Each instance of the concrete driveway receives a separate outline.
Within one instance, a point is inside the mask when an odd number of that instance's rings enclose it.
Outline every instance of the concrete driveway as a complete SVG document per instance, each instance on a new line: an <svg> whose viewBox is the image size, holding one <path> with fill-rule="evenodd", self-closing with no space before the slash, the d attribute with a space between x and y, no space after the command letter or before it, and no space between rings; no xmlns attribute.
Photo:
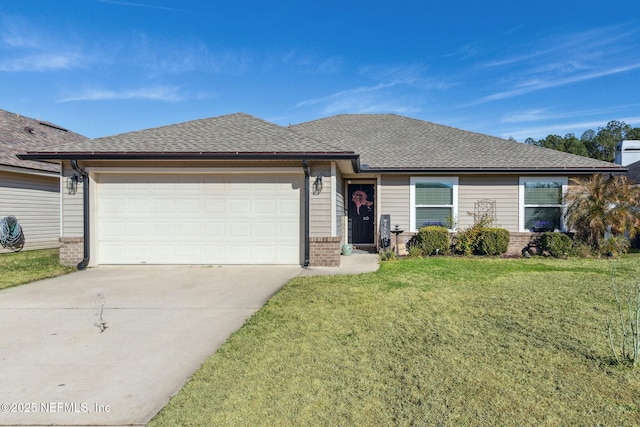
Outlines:
<svg viewBox="0 0 640 427"><path fill-rule="evenodd" d="M258 267L236 266L210 267L162 266L109 267L105 266L0 291L0 425L145 425L201 364L272 295L287 281L301 273L303 268L295 266L276 266ZM101 321L107 328L100 333Z"/></svg>

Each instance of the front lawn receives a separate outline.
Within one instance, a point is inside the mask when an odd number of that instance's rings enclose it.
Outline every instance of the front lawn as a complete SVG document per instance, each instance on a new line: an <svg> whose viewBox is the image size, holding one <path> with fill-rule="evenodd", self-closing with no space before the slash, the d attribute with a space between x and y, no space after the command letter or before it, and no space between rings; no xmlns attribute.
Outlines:
<svg viewBox="0 0 640 427"><path fill-rule="evenodd" d="M297 278L284 287L213 355L149 425L153 426L178 425L498 425L640 425L640 368L634 370L613 365L606 334L606 316L613 309L610 283L612 260L505 259L455 258L446 257L385 262L377 273L347 276ZM618 283L637 284L640 279L640 256L631 254L620 261L616 273Z"/></svg>
<svg viewBox="0 0 640 427"><path fill-rule="evenodd" d="M0 254L0 289L2 289L60 275L66 274L76 270L75 267L62 266L59 262L59 251L55 249L28 251L13 253L4 253Z"/></svg>

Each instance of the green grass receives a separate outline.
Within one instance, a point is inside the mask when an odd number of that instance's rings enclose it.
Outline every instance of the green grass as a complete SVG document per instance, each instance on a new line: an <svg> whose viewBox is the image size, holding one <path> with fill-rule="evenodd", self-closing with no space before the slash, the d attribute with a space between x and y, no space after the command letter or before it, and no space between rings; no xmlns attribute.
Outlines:
<svg viewBox="0 0 640 427"><path fill-rule="evenodd" d="M62 266L59 262L59 251L56 249L28 251L13 253L6 253L0 254L0 289L3 289L47 278L66 274L76 270L74 267Z"/></svg>
<svg viewBox="0 0 640 427"><path fill-rule="evenodd" d="M331 426L372 425L640 425L640 371L613 364L606 335L606 316L614 309L610 284L612 260L501 259L443 258L388 261L375 273L351 276L297 278L284 287L213 355L159 414L151 421L150 426L181 425L316 425ZM633 254L622 259L617 268L617 282L632 284L640 281L640 257Z"/></svg>

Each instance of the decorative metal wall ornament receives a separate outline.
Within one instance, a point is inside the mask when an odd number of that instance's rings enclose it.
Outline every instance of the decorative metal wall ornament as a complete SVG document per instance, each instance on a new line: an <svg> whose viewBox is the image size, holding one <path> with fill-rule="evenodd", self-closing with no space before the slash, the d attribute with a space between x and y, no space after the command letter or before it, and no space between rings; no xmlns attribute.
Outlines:
<svg viewBox="0 0 640 427"><path fill-rule="evenodd" d="M490 219L492 220L485 225L492 225L495 223L496 215L496 201L488 199L481 199L474 202L474 224L484 220Z"/></svg>

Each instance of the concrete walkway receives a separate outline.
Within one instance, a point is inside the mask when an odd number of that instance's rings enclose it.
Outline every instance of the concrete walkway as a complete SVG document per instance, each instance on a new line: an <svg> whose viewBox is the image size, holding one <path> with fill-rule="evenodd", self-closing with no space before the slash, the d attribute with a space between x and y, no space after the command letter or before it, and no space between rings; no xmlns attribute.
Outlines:
<svg viewBox="0 0 640 427"><path fill-rule="evenodd" d="M379 258L377 254L370 254L355 254L348 256L341 256L341 263L339 267L308 267L301 272L300 276L328 275L347 274L357 274L377 271L379 267Z"/></svg>
<svg viewBox="0 0 640 427"><path fill-rule="evenodd" d="M303 268L296 266L229 266L215 267L163 266L105 266L0 291L0 425L144 425L157 413L211 354L285 283L293 277L320 274L348 274L373 271L379 266L375 255L354 255L342 258L341 268Z"/></svg>

